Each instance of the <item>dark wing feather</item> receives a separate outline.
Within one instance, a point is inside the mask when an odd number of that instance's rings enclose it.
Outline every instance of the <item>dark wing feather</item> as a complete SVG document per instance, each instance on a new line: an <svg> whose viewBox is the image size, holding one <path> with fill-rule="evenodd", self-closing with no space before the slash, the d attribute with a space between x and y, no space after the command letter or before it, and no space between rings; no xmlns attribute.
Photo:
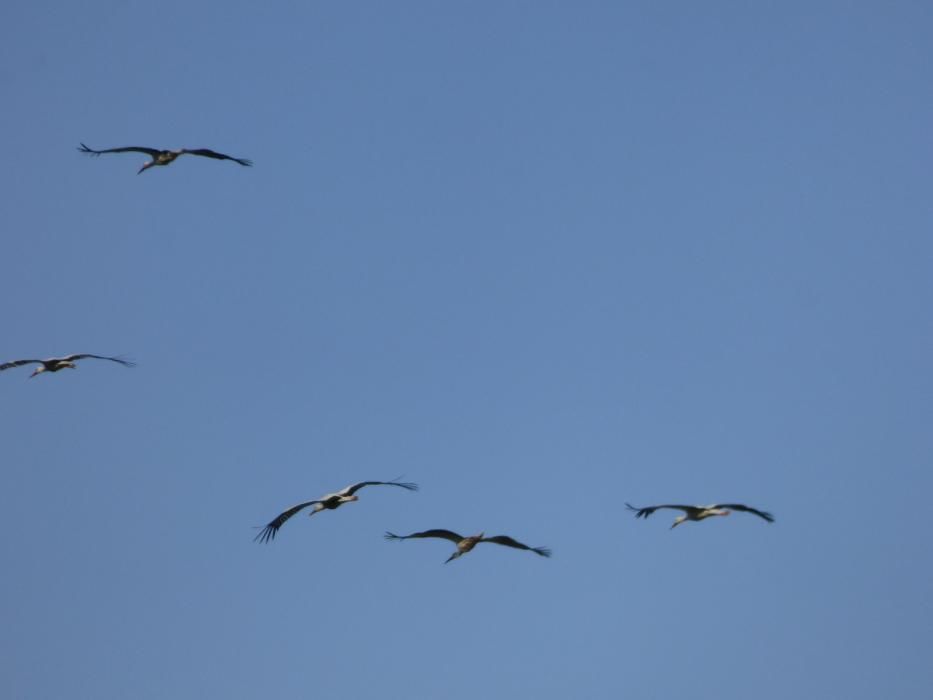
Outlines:
<svg viewBox="0 0 933 700"><path fill-rule="evenodd" d="M202 148L203 149L181 149L182 153L222 160L232 160L244 166L252 166L252 161L248 159L243 159L234 157L211 150Z"/></svg>
<svg viewBox="0 0 933 700"><path fill-rule="evenodd" d="M316 500L312 500L295 505L281 513L264 527L262 530L254 539L265 543L271 541L285 522L300 511L307 507L320 502Z"/></svg>
<svg viewBox="0 0 933 700"><path fill-rule="evenodd" d="M60 358L55 358L64 361L71 362L87 358L99 359L112 361L123 365L127 367L135 367L135 362L118 357L100 356L93 354L83 353L85 354L75 354Z"/></svg>
<svg viewBox="0 0 933 700"><path fill-rule="evenodd" d="M28 364L33 364L35 363L42 364L43 360L29 360L25 359L23 360L19 360L7 362L0 365L0 371Z"/></svg>
<svg viewBox="0 0 933 700"><path fill-rule="evenodd" d="M385 533L385 539L402 540L413 538L442 538L457 543L464 539L461 535L451 531L443 529L433 529L425 531L414 533L404 536L400 536L390 532Z"/></svg>
<svg viewBox="0 0 933 700"><path fill-rule="evenodd" d="M97 155L109 153L139 152L148 154L150 157L155 158L161 152L160 150L146 147L122 147L100 150L91 149L82 142L78 150L82 152Z"/></svg>
<svg viewBox="0 0 933 700"><path fill-rule="evenodd" d="M772 514L749 507L742 504L717 504L712 508L722 509L726 509L743 512L748 512L758 516L770 523L775 520Z"/></svg>
<svg viewBox="0 0 933 700"><path fill-rule="evenodd" d="M702 509L695 506L683 505L672 505L674 504L652 506L641 508L636 508L630 504L626 503L628 509L636 512L635 518L646 518L659 509L677 509L688 513L693 512L698 512Z"/></svg>
<svg viewBox="0 0 933 700"><path fill-rule="evenodd" d="M531 547L519 542L509 536L501 535L492 537L484 538L480 542L490 542L518 549L532 551L542 556L547 557L551 557L551 550L544 547Z"/></svg>
<svg viewBox="0 0 933 700"><path fill-rule="evenodd" d="M396 480L386 482L378 481L366 481L356 483L345 488L335 495L346 496L352 495L357 491L365 486L378 485L391 485L401 487L413 491L418 491L418 484L407 482L400 482Z"/></svg>

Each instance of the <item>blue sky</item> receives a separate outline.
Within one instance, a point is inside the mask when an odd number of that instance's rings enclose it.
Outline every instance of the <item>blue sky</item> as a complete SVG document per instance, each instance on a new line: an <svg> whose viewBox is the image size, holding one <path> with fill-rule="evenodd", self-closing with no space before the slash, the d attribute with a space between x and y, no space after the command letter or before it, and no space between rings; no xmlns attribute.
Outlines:
<svg viewBox="0 0 933 700"><path fill-rule="evenodd" d="M0 562L0 695L11 698L478 698L759 697L918 698L933 685L933 567L926 535L933 419L931 45L933 10L928 3L616 3L612 2L194 3L18 3L0 22L4 207L2 360L82 352L131 355L135 370L98 362L30 381L25 367L0 374ZM422 490L372 489L338 512L292 519L269 547L253 543L254 531L288 505L363 480L403 476ZM555 551L552 560L488 545L445 567L446 541L384 542L382 533L438 528L512 536ZM774 526L742 514L670 530L671 511L635 522L625 503L740 501L775 512ZM92 146L208 147L256 161L253 169L192 157L136 176L142 154L89 157L75 151L80 141Z"/></svg>

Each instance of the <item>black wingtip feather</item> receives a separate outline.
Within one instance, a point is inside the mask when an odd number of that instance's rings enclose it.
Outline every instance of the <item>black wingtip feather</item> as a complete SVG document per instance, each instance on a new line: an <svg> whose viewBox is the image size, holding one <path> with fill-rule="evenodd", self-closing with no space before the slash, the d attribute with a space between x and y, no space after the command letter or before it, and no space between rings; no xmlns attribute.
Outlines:
<svg viewBox="0 0 933 700"><path fill-rule="evenodd" d="M267 543L274 539L277 532L277 529L270 526L265 526L259 534L254 538L254 542L258 541L262 543Z"/></svg>

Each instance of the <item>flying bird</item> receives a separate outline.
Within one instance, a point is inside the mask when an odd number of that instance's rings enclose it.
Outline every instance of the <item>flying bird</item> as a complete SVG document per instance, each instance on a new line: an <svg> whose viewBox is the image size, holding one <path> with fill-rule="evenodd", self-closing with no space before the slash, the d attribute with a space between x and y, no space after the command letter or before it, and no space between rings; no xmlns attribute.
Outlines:
<svg viewBox="0 0 933 700"><path fill-rule="evenodd" d="M263 542L268 542L275 538L278 531L287 520L305 508L313 506L309 516L313 515L324 510L333 510L347 503L357 501L359 497L355 495L358 490L366 486L381 485L388 485L400 487L415 492L419 488L417 484L393 480L388 482L374 481L364 481L349 486L335 493L326 495L316 500L312 500L300 503L285 510L268 523L254 539Z"/></svg>
<svg viewBox="0 0 933 700"><path fill-rule="evenodd" d="M731 511L736 511L752 513L770 523L774 522L774 518L770 513L758 510L742 504L716 504L705 506L677 505L661 505L638 508L626 503L628 509L636 512L635 518L646 518L659 509L674 509L684 511L685 514L677 517L672 524L671 529L687 521L700 521L710 517L719 516L728 516Z"/></svg>
<svg viewBox="0 0 933 700"><path fill-rule="evenodd" d="M414 538L439 538L448 540L456 544L457 550L444 562L447 563L469 552L479 543L488 542L523 550L528 550L544 557L551 557L551 550L544 547L530 547L506 535L499 535L491 537L485 537L483 532L477 535L465 537L451 531L443 529L433 529L415 533L404 536L400 536L387 531L384 537L388 540L404 540Z"/></svg>
<svg viewBox="0 0 933 700"><path fill-rule="evenodd" d="M252 160L237 158L205 148L197 149L191 149L163 150L145 147L130 146L100 150L93 150L81 142L79 151L97 156L108 153L138 152L148 154L152 159L141 167L137 174L141 173L151 167L168 165L182 155L187 154L206 157L221 160L231 160L243 166L252 166Z"/></svg>
<svg viewBox="0 0 933 700"><path fill-rule="evenodd" d="M92 354L75 354L58 358L51 358L43 360L31 359L16 360L0 364L0 371L29 364L40 364L29 377L31 378L43 372L56 372L65 368L77 369L75 362L79 360L89 358L106 360L118 363L127 367L134 367L135 363L131 361L118 357L101 356Z"/></svg>

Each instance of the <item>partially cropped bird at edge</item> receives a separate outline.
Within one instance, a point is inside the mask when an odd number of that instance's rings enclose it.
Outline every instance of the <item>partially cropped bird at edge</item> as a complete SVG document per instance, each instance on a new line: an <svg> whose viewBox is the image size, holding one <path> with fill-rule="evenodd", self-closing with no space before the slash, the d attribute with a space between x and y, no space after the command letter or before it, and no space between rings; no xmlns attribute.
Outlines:
<svg viewBox="0 0 933 700"><path fill-rule="evenodd" d="M660 505L638 508L626 503L627 508L636 513L635 518L646 518L659 509L672 509L684 511L684 515L678 516L671 526L671 530L686 521L700 521L712 517L729 515L731 511L746 512L756 515L770 523L775 522L772 514L741 504L714 504L705 506L683 505Z"/></svg>
<svg viewBox="0 0 933 700"><path fill-rule="evenodd" d="M76 369L76 361L88 358L111 361L127 367L135 367L135 362L119 357L102 356L84 353L71 355L57 358L16 360L0 364L0 371L29 364L39 364L30 376L31 378L45 372L56 372L66 368Z"/></svg>
<svg viewBox="0 0 933 700"><path fill-rule="evenodd" d="M458 549L443 563L448 563L471 551L477 544L487 542L533 552L544 557L550 557L552 553L550 549L543 547L531 547L505 535L499 535L485 538L484 533L466 537L445 529L432 529L403 536L388 532L384 535L386 539L399 541L414 538L437 538L446 539L454 543Z"/></svg>
<svg viewBox="0 0 933 700"><path fill-rule="evenodd" d="M271 541L285 522L305 508L312 507L309 517L324 510L334 510L347 503L356 502L359 498L355 493L363 487L370 486L383 485L400 487L410 491L417 491L419 487L414 483L393 480L384 482L380 481L364 481L349 486L337 492L323 496L319 499L306 501L293 506L285 510L268 523L254 539L263 542Z"/></svg>
<svg viewBox="0 0 933 700"><path fill-rule="evenodd" d="M252 166L252 160L234 157L205 148L189 149L166 150L144 147L130 146L98 150L92 149L83 143L80 144L79 151L97 156L102 154L113 153L136 152L148 154L151 160L143 165L136 174L140 174L151 167L168 165L182 155L187 154L221 160L231 160L243 166Z"/></svg>

